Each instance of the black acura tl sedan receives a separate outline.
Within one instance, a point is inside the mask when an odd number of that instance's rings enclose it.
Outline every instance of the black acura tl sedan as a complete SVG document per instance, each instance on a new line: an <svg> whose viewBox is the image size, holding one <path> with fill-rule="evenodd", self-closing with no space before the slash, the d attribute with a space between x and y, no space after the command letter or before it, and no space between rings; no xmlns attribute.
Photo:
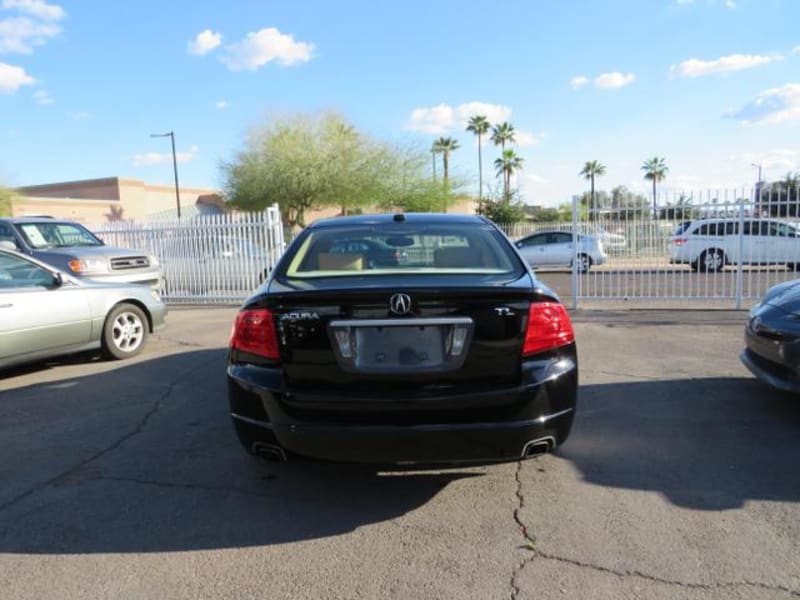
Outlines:
<svg viewBox="0 0 800 600"><path fill-rule="evenodd" d="M568 313L556 295L536 278L506 236L485 217L447 214L387 214L374 216L341 217L320 221L305 229L291 244L268 280L244 305L236 317L231 337L227 370L231 416L238 436L246 451L276 460L304 457L334 461L394 464L481 462L516 460L552 450L568 438L575 411L578 380L576 345ZM375 263L359 252L341 252L341 240L361 239L397 248L405 258L395 264Z"/></svg>
<svg viewBox="0 0 800 600"><path fill-rule="evenodd" d="M776 388L795 393L800 392L800 280L794 280L773 286L750 312L745 328L745 347L740 356L742 362L754 375L766 383Z"/></svg>

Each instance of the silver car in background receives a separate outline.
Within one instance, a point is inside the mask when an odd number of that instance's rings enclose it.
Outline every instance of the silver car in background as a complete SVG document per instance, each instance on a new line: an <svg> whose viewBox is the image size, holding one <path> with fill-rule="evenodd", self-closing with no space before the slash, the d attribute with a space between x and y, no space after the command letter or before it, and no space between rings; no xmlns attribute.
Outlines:
<svg viewBox="0 0 800 600"><path fill-rule="evenodd" d="M137 355L143 348L150 333L163 326L167 310L157 292L145 286L130 284L100 283L80 279L57 270L47 264L7 249L0 245L0 370L13 365L91 349L101 349L106 358L123 359Z"/></svg>
<svg viewBox="0 0 800 600"><path fill-rule="evenodd" d="M574 245L573 233L563 231L541 231L522 238L514 242L520 253L532 267L571 267L576 254ZM591 235L579 235L577 252L578 270L582 273L588 272L592 266L604 264L608 259L602 244L598 237Z"/></svg>
<svg viewBox="0 0 800 600"><path fill-rule="evenodd" d="M158 258L140 250L106 246L102 240L78 223L45 217L15 217L0 219L0 242L4 242L22 253L42 261L76 277L116 283L135 283L157 288L161 285L162 273Z"/></svg>

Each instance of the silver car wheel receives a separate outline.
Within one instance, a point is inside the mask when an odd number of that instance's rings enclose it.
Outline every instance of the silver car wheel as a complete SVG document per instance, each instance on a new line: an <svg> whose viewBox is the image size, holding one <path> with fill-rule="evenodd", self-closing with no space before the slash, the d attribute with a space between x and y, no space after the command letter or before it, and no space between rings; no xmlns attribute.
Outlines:
<svg viewBox="0 0 800 600"><path fill-rule="evenodd" d="M126 311L117 315L113 322L112 329L112 341L115 347L121 351L128 353L135 351L141 344L144 338L144 326L139 316L131 312Z"/></svg>

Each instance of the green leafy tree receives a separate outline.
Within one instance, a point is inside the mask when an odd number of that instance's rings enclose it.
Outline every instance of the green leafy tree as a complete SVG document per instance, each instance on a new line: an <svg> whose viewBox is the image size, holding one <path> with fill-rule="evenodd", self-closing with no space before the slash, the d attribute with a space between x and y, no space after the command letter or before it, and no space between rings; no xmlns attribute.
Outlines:
<svg viewBox="0 0 800 600"><path fill-rule="evenodd" d="M612 210L610 217L617 219L628 219L636 217L640 218L644 215L648 213L648 201L645 196L631 192L625 185L615 186L611 191L610 205Z"/></svg>
<svg viewBox="0 0 800 600"><path fill-rule="evenodd" d="M261 210L274 203L279 204L285 223L291 226L305 226L305 211L328 206L339 206L344 215L351 210L378 204L396 197L402 180L406 153L361 134L338 114L324 114L320 116L297 116L276 120L251 132L244 149L231 160L222 164L225 195L234 207L247 210ZM420 171L404 173L407 180L424 176Z"/></svg>
<svg viewBox="0 0 800 600"><path fill-rule="evenodd" d="M591 161L587 161L579 175L590 181L591 188L590 219L597 207L595 192L595 178L602 176L606 173L606 167L597 160L593 160Z"/></svg>
<svg viewBox="0 0 800 600"><path fill-rule="evenodd" d="M653 215L657 216L657 184L665 179L669 169L666 164L664 158L654 157L645 161L641 168L644 172L644 179L652 181L653 199L652 197L653 207Z"/></svg>
<svg viewBox="0 0 800 600"><path fill-rule="evenodd" d="M466 130L475 134L478 139L479 194L479 210L482 204L483 192L482 163L482 137L488 133L491 126L486 116L482 115L475 115L470 118L467 125Z"/></svg>
<svg viewBox="0 0 800 600"><path fill-rule="evenodd" d="M485 199L479 213L500 225L509 225L523 221L526 215L525 205L521 202L502 198Z"/></svg>
<svg viewBox="0 0 800 600"><path fill-rule="evenodd" d="M494 165L496 170L496 175L503 178L503 197L506 202L510 202L511 198L510 185L511 176L523 168L524 159L518 156L513 149L503 150L502 156L494 161Z"/></svg>
<svg viewBox="0 0 800 600"><path fill-rule="evenodd" d="M427 152L416 151L413 147L398 151L403 155L400 169L393 170L387 177L394 177L386 183L394 192L390 195L385 197L378 203L379 207L385 210L400 210L406 212L439 212L449 203L453 188L457 189L460 185L459 181L451 182L451 189L447 190L439 183L430 179L427 174L428 166L428 160Z"/></svg>
<svg viewBox="0 0 800 600"><path fill-rule="evenodd" d="M493 126L492 129L491 141L497 146L501 146L501 154L505 153L506 145L509 144L515 143L516 139L516 132L512 124L504 121L503 123Z"/></svg>

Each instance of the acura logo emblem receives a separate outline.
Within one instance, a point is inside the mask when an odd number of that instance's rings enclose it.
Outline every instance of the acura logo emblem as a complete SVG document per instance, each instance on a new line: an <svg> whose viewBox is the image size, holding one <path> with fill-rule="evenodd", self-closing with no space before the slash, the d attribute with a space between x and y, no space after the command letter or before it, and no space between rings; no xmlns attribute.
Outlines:
<svg viewBox="0 0 800 600"><path fill-rule="evenodd" d="M411 300L410 296L404 293L395 293L390 299L389 303L391 312L400 315L407 314L411 308Z"/></svg>

